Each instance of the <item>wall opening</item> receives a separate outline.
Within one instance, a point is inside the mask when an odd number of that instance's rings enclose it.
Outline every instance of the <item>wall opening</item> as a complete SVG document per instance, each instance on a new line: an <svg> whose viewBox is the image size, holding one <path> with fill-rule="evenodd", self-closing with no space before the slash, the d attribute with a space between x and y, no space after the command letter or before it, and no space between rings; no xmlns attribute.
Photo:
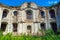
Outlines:
<svg viewBox="0 0 60 40"><path fill-rule="evenodd" d="M7 15L9 11L6 9L4 9L3 12L2 18L5 18Z"/></svg>
<svg viewBox="0 0 60 40"><path fill-rule="evenodd" d="M44 11L40 11L41 13L41 17L44 18L45 18L45 12Z"/></svg>
<svg viewBox="0 0 60 40"><path fill-rule="evenodd" d="M49 12L51 18L55 18L55 12L52 8Z"/></svg>
<svg viewBox="0 0 60 40"><path fill-rule="evenodd" d="M44 30L46 29L46 27L45 23L41 23L41 29Z"/></svg>
<svg viewBox="0 0 60 40"><path fill-rule="evenodd" d="M51 22L50 25L51 23L51 27L56 34L57 31L57 26L56 22Z"/></svg>
<svg viewBox="0 0 60 40"><path fill-rule="evenodd" d="M32 12L33 14L32 10L26 10L27 19L32 19L33 17L33 15Z"/></svg>
<svg viewBox="0 0 60 40"><path fill-rule="evenodd" d="M16 11L13 12L16 17L18 13L17 11Z"/></svg>
<svg viewBox="0 0 60 40"><path fill-rule="evenodd" d="M6 27L7 27L7 23L6 22L2 22L1 25L1 30L4 31L5 31Z"/></svg>
<svg viewBox="0 0 60 40"><path fill-rule="evenodd" d="M13 23L13 32L17 32L17 26L18 24L17 23Z"/></svg>
<svg viewBox="0 0 60 40"><path fill-rule="evenodd" d="M31 33L31 26L29 24L27 27L27 33Z"/></svg>
<svg viewBox="0 0 60 40"><path fill-rule="evenodd" d="M26 4L28 4L27 7L28 8L30 8L31 4L30 2L28 3Z"/></svg>

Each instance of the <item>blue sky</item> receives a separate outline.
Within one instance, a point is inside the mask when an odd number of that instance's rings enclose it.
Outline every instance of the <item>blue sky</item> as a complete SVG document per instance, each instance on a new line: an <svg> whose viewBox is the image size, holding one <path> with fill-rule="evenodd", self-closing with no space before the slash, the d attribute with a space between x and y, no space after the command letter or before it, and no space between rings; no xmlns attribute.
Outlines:
<svg viewBox="0 0 60 40"><path fill-rule="evenodd" d="M60 0L0 0L0 4L1 3L5 5L12 6L19 6L23 4L25 2L33 2L37 4L39 6L49 6L55 3L55 4L60 1Z"/></svg>

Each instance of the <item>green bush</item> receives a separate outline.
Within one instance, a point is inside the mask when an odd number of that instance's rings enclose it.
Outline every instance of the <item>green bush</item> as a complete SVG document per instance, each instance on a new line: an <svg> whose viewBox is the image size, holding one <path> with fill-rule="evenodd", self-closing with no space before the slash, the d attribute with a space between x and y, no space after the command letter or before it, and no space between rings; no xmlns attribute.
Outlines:
<svg viewBox="0 0 60 40"><path fill-rule="evenodd" d="M0 30L0 36L3 36L3 31Z"/></svg>
<svg viewBox="0 0 60 40"><path fill-rule="evenodd" d="M42 36L35 36L29 35L25 36L27 35L17 36L12 36L11 32L10 34L9 32L8 34L3 36L3 35L0 36L0 40L60 40L60 35L55 35L53 31L51 29L49 30L44 31L46 32L46 35ZM1 34L3 33L1 32L0 32Z"/></svg>

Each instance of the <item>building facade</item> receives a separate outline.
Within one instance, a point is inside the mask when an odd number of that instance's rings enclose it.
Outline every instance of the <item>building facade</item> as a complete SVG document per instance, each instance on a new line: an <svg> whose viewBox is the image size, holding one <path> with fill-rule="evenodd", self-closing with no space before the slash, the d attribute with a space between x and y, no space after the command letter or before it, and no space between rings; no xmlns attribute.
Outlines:
<svg viewBox="0 0 60 40"><path fill-rule="evenodd" d="M11 33L11 32L15 34L16 33L21 34L23 33L27 34L31 33L31 34L39 32L39 30L46 30L50 29L50 28L58 30L57 29L59 30L59 27L60 23L59 25L60 20L60 18L59 20L60 14L59 15L60 11L56 11L59 10L58 7L54 7L50 8L42 7L37 6L36 4L32 2L30 3L25 2L25 3L18 7L10 7L2 5L0 5L0 28L3 32L3 34Z"/></svg>

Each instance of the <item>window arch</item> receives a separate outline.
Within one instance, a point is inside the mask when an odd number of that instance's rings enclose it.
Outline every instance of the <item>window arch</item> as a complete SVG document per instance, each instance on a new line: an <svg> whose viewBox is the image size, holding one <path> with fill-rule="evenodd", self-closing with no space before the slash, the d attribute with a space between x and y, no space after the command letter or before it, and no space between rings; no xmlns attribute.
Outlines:
<svg viewBox="0 0 60 40"><path fill-rule="evenodd" d="M45 18L45 12L43 11L41 11L41 14L42 18Z"/></svg>
<svg viewBox="0 0 60 40"><path fill-rule="evenodd" d="M4 9L3 12L2 18L6 17L9 11L6 9Z"/></svg>
<svg viewBox="0 0 60 40"><path fill-rule="evenodd" d="M26 11L27 19L32 19L33 17L32 10L28 10Z"/></svg>
<svg viewBox="0 0 60 40"><path fill-rule="evenodd" d="M55 12L52 8L49 12L51 18L55 18Z"/></svg>
<svg viewBox="0 0 60 40"><path fill-rule="evenodd" d="M18 13L18 12L19 11L15 11L13 12L16 17Z"/></svg>

